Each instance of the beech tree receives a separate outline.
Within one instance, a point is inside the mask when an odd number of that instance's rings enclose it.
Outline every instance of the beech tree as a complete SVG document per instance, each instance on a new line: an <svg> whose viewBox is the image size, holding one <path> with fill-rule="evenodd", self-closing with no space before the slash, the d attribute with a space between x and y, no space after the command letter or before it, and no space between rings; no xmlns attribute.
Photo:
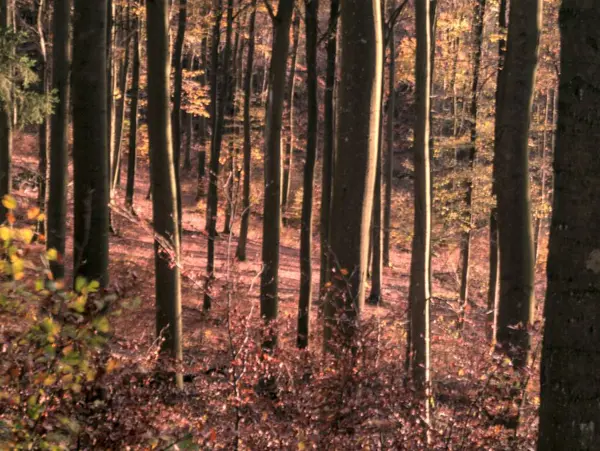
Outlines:
<svg viewBox="0 0 600 451"><path fill-rule="evenodd" d="M600 193L600 162L597 144L597 128L600 121L600 94L588 84L589 76L596 77L600 72L600 61L597 47L594 43L600 41L600 7L593 2L563 0L560 11L561 51L557 133L554 164L555 174L553 209L547 270L548 284L544 311L545 323L540 374L541 396L538 451L571 449L592 450L600 443L600 407L597 401L600 394L600 357L597 352L600 329L598 300L600 293L600 252L598 245L600 238L600 212L596 206Z"/></svg>
<svg viewBox="0 0 600 451"><path fill-rule="evenodd" d="M2 199L11 192L12 184L11 169L12 147L12 108L10 100L10 93L4 93L6 97L2 103L0 110L0 199ZM11 19L11 11L8 0L0 0L0 28L7 30L10 25ZM0 221L4 222L7 211L6 207L0 201Z"/></svg>
<svg viewBox="0 0 600 451"><path fill-rule="evenodd" d="M383 49L381 6L379 0L356 2L349 0L341 0L341 45L339 96L337 106L337 124L335 146L338 157L336 161L330 221L331 233L330 242L332 259L337 275L333 279L335 289L325 302L325 319L324 342L326 349L331 349L330 341L334 335L334 328L350 345L364 303L370 230L380 125Z"/></svg>
<svg viewBox="0 0 600 451"><path fill-rule="evenodd" d="M495 169L500 251L500 292L496 341L512 360L517 368L527 364L530 344L529 326L532 320L534 305L534 268L531 205L529 189L529 155L528 146L530 119L541 22L541 0L524 0L510 5L507 48L501 92L501 99L496 112L497 128L494 159Z"/></svg>
<svg viewBox="0 0 600 451"><path fill-rule="evenodd" d="M283 106L286 76L287 56L289 48L289 34L294 6L294 0L280 0L277 15L269 8L273 23L274 33L272 48L272 56L269 71L269 90L265 120L264 157L264 205L263 228L261 288L260 292L261 310L261 315L268 324L278 317L279 260L281 211L281 135ZM265 337L263 346L267 349L271 349L277 345L277 335L275 330L269 330L269 336Z"/></svg>
<svg viewBox="0 0 600 451"><path fill-rule="evenodd" d="M141 18L136 17L133 22L133 43L132 80L129 122L128 164L127 169L126 198L126 206L133 210L135 189L135 184L137 157L138 112L140 73L140 38Z"/></svg>
<svg viewBox="0 0 600 451"><path fill-rule="evenodd" d="M170 107L169 16L168 0L147 0L146 5L146 13L148 30L153 30L147 34L148 82L148 120L151 173L153 190L152 201L154 232L156 315L156 334L164 338L161 349L177 362L182 360L182 332L180 262L181 254L178 221L175 161L171 138ZM177 387L182 388L183 384L182 375L178 372L175 379Z"/></svg>
<svg viewBox="0 0 600 451"><path fill-rule="evenodd" d="M86 0L74 0L72 82L74 191L74 275L97 281L104 287L108 284L109 230L109 145L107 127L108 114L106 109L107 89L107 77L103 75L107 73L107 0L90 1Z"/></svg>

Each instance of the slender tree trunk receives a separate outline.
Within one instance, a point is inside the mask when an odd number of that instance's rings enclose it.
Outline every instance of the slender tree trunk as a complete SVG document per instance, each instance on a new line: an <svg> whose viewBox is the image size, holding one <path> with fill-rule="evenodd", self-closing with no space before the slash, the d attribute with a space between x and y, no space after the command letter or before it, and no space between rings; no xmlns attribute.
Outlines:
<svg viewBox="0 0 600 451"><path fill-rule="evenodd" d="M106 82L107 62L107 1L74 0L72 84L73 92L73 153L74 177L74 275L98 281L103 288L108 284L109 185L109 166L106 100L108 87Z"/></svg>
<svg viewBox="0 0 600 451"><path fill-rule="evenodd" d="M182 114L183 119L185 136L184 147L184 158L183 169L187 171L191 170L192 166L191 160L191 156L193 137L193 115L187 111L183 111ZM187 69L191 71L193 70L194 60L196 59L193 53L189 53L187 60Z"/></svg>
<svg viewBox="0 0 600 451"><path fill-rule="evenodd" d="M332 351L331 342L335 328L347 346L352 346L358 320L364 304L369 241L368 237L371 220L380 124L383 52L382 20L380 0L358 2L343 0L341 4L341 66L337 110L335 148L339 157L335 164L335 175L331 211L331 253L337 275L334 279L334 292L326 299L324 340L325 350Z"/></svg>
<svg viewBox="0 0 600 451"><path fill-rule="evenodd" d="M536 262L539 254L540 243L543 230L544 218L542 215L545 210L546 198L547 172L546 167L548 139L549 114L551 101L550 90L547 90L545 97L546 102L545 105L543 123L542 142L541 147L542 147L540 168L541 174L540 199L540 206L541 212L538 212L538 216L535 221L534 234L535 232L534 247L534 262Z"/></svg>
<svg viewBox="0 0 600 451"><path fill-rule="evenodd" d="M0 200L5 196L11 193L12 189L11 165L12 153L12 119L13 113L11 97L4 99L3 105L0 109ZM11 11L8 0L0 0L0 28L8 29L11 22ZM0 201L0 221L4 222L6 218L7 210Z"/></svg>
<svg viewBox="0 0 600 451"><path fill-rule="evenodd" d="M285 118L287 125L284 135L285 146L284 151L283 178L282 185L282 209L284 213L287 210L290 192L294 144L294 103L296 66L300 32L300 15L296 13L292 24L293 32L293 41L291 55L290 70L288 78L286 91Z"/></svg>
<svg viewBox="0 0 600 451"><path fill-rule="evenodd" d="M204 193L204 183L206 172L206 155L207 133L207 126L208 120L204 115L199 118L199 148L198 155L197 190L196 200L200 200ZM201 44L201 48L200 63L203 70L200 80L202 86L207 87L208 53L208 38L204 38Z"/></svg>
<svg viewBox="0 0 600 451"><path fill-rule="evenodd" d="M321 243L320 258L321 262L320 271L320 292L324 293L325 287L330 278L330 272L331 268L329 246L330 248L330 224L331 202L333 183L334 149L334 93L336 70L337 36L337 26L339 14L339 0L331 0L327 46L327 61L324 102L324 136L322 170L322 187L320 222L320 239Z"/></svg>
<svg viewBox="0 0 600 451"><path fill-rule="evenodd" d="M495 155L500 253L500 293L498 319L497 343L512 360L516 368L521 368L527 364L530 345L529 326L532 320L534 305L534 268L530 196L529 189L529 164L528 139L541 21L541 0L523 0L510 5L508 34L508 44L504 69L505 73L501 95L500 108L497 112L497 133Z"/></svg>
<svg viewBox="0 0 600 451"><path fill-rule="evenodd" d="M561 55L557 138L554 162L555 176L553 209L548 260L548 286L545 305L545 323L540 374L541 392L540 421L538 451L565 450L596 450L600 441L600 381L598 345L600 338L599 308L600 286L600 237L598 200L600 196L600 160L598 156L598 128L600 124L600 94L590 87L587 76L600 72L598 49L593 43L600 41L600 9L597 3L563 0L560 11Z"/></svg>
<svg viewBox="0 0 600 451"><path fill-rule="evenodd" d="M41 212L45 214L46 208L47 185L48 179L48 118L46 115L39 127L39 157L40 159L38 169L39 174L38 185L38 206ZM37 13L37 29L39 37L39 55L38 59L39 65L39 76L40 78L38 87L40 95L45 97L48 93L48 71L44 21L46 13L46 4L44 0L40 0ZM45 227L46 221L40 221L38 224L38 233L42 235L46 234Z"/></svg>
<svg viewBox="0 0 600 451"><path fill-rule="evenodd" d="M387 137L387 151L385 171L384 217L383 234L383 265L390 266L391 207L392 203L394 160L394 143L395 109L395 87L396 83L395 78L396 67L395 62L396 55L395 44L395 24L391 23L388 31L389 35L387 44L389 48L390 58L388 69L389 73L389 90L387 118L387 127L386 131ZM392 0L390 3L391 12L395 9L396 1Z"/></svg>
<svg viewBox="0 0 600 451"><path fill-rule="evenodd" d="M211 307L212 299L212 282L214 278L215 241L217 236L216 225L218 209L218 184L219 162L222 144L225 110L228 99L228 90L231 89L229 69L233 20L233 0L228 0L227 13L227 23L225 47L223 53L222 84L221 96L215 108L216 114L213 126L213 133L211 149L209 190L207 208L210 213L208 230L207 277L203 308L208 311ZM218 49L213 49L213 58L212 70L216 70L218 63ZM222 0L217 0L219 12L222 8ZM213 43L218 44L218 40L213 37ZM220 22L216 23L217 33ZM223 13L217 13L218 18ZM217 88L215 78L215 90Z"/></svg>
<svg viewBox="0 0 600 451"><path fill-rule="evenodd" d="M172 55L173 61L172 61L174 72L173 105L171 116L172 136L175 167L175 171L177 195L177 207L179 223L180 242L181 241L182 223L182 196L181 191L180 168L181 142L181 120L182 112L181 108L182 96L183 70L182 57L185 36L187 17L187 0L179 0L178 27Z"/></svg>
<svg viewBox="0 0 600 451"><path fill-rule="evenodd" d="M269 73L269 91L265 124L264 173L264 205L263 228L261 285L261 317L265 319L268 325L278 317L278 287L281 209L281 140L282 118L286 77L287 58L289 47L289 34L294 6L294 0L280 0L278 12L274 22L274 32ZM277 344L277 332L273 329L268 331L263 343L264 349L273 349Z"/></svg>
<svg viewBox="0 0 600 451"><path fill-rule="evenodd" d="M477 151L477 106L479 86L479 74L481 65L484 19L486 4L486 0L476 0L475 5L473 31L475 50L473 61L473 77L471 89L470 108L470 140L469 147L465 150L460 150L458 154L459 161L467 166L468 172L465 189L465 221L463 226L467 228L461 234L460 262L461 274L459 298L459 310L458 328L462 329L464 325L465 307L468 300L468 290L470 269L469 264L471 249L473 174Z"/></svg>
<svg viewBox="0 0 600 451"><path fill-rule="evenodd" d="M118 88L120 97L117 100L116 104L115 129L113 147L115 156L112 163L111 174L111 188L114 198L114 193L119 182L122 154L123 128L125 113L125 105L130 59L130 16L129 5L127 5L126 20L126 25L122 35L125 35L122 41L125 51L124 56L121 62L119 70L120 75Z"/></svg>
<svg viewBox="0 0 600 451"><path fill-rule="evenodd" d="M412 349L412 375L413 381L420 395L425 398L425 421L429 425L429 399L431 395L430 362L431 243L431 199L430 136L430 106L432 41L431 37L430 6L428 0L416 0L416 11L417 48L416 55L416 99L415 152L414 156L415 176L414 188L415 192L414 224L409 295Z"/></svg>
<svg viewBox="0 0 600 451"><path fill-rule="evenodd" d="M50 262L50 266L54 280L60 280L64 278L64 261L66 230L68 159L68 124L69 102L70 36L69 32L71 0L54 0L53 14L52 88L56 94L57 100L51 120L50 137L50 166L49 189L47 213L47 249L56 249L59 256L57 260Z"/></svg>
<svg viewBox="0 0 600 451"><path fill-rule="evenodd" d="M130 121L127 178L126 191L126 206L133 209L135 188L135 181L137 158L137 147L138 115L139 84L140 74L140 30L141 26L140 19L135 19L133 26L133 51L132 84L129 123Z"/></svg>
<svg viewBox="0 0 600 451"><path fill-rule="evenodd" d="M169 20L167 0L148 0L146 4L147 25L149 31L147 40L148 72L148 120L151 172L153 183L153 221L156 237L154 241L155 259L156 323L156 334L165 338L160 349L178 363L182 361L182 336L180 262L180 244L178 231L177 198L174 156L171 137L170 106ZM183 382L181 373L177 372L175 380L178 387L182 388Z"/></svg>
<svg viewBox="0 0 600 451"><path fill-rule="evenodd" d="M243 114L244 118L243 131L244 136L243 147L243 189L242 208L240 232L236 254L237 258L241 261L246 261L246 256L247 238L249 226L250 212L251 155L251 116L250 112L252 93L252 76L254 63L255 41L256 0L251 0L251 13L249 25L248 50L246 71L244 81L244 109Z"/></svg>
<svg viewBox="0 0 600 451"><path fill-rule="evenodd" d="M302 215L301 225L300 260L300 292L298 320L297 347L304 348L308 347L309 337L310 311L312 299L312 248L313 214L313 191L317 146L318 120L317 52L318 28L318 14L319 0L305 0L306 48L307 82L308 107L307 134L307 151L304 171Z"/></svg>

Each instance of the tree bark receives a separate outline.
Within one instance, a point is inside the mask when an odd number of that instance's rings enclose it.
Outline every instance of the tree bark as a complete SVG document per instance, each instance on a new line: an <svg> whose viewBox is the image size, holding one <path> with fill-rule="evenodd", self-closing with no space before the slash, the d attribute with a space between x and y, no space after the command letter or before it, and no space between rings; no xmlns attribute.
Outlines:
<svg viewBox="0 0 600 451"><path fill-rule="evenodd" d="M504 69L505 75L502 88L500 108L497 112L497 131L495 155L500 253L500 292L497 337L497 344L511 360L516 368L522 368L527 364L530 346L529 326L532 319L534 306L534 269L530 195L529 190L529 163L528 140L541 20L541 0L522 0L511 5L509 14L508 43Z"/></svg>
<svg viewBox="0 0 600 451"><path fill-rule="evenodd" d="M261 307L261 314L268 326L278 317L278 285L281 211L281 140L282 118L285 88L287 59L290 38L289 34L294 6L294 0L280 0L278 11L274 21L274 32L269 73L269 92L265 119L264 160L264 204L263 227L261 289L260 293ZM277 344L277 332L272 327L264 336L263 347L268 350L273 349Z"/></svg>
<svg viewBox="0 0 600 451"><path fill-rule="evenodd" d="M70 37L69 32L71 0L55 0L53 12L52 88L56 94L57 100L51 120L50 137L50 154L49 163L50 169L48 203L47 210L47 249L55 249L60 257L50 263L50 267L54 280L60 280L64 278L64 263L66 228L68 161L68 123L69 103Z"/></svg>
<svg viewBox="0 0 600 451"><path fill-rule="evenodd" d="M107 71L107 1L74 0L72 80L74 192L74 275L98 281L101 287L106 287L108 283L109 225L109 166L107 122L108 118L106 101L108 88L106 75Z"/></svg>
<svg viewBox="0 0 600 451"><path fill-rule="evenodd" d="M285 214L288 206L290 191L293 160L294 136L294 101L297 54L299 43L300 31L300 16L297 12L294 17L292 26L293 32L293 40L291 54L290 70L288 78L286 91L285 118L287 125L284 135L285 144L284 151L283 180L282 185L282 210Z"/></svg>
<svg viewBox="0 0 600 451"><path fill-rule="evenodd" d="M308 108L307 115L307 146L303 185L303 196L301 226L300 259L300 293L298 317L297 346L302 349L307 347L309 342L310 310L312 299L312 248L313 214L313 191L317 146L318 122L318 82L317 65L318 15L319 0L305 0L306 52Z"/></svg>
<svg viewBox="0 0 600 451"><path fill-rule="evenodd" d="M249 24L248 51L245 76L244 81L244 96L243 115L244 119L243 130L243 183L242 206L240 233L236 254L238 260L245 261L246 257L247 239L249 226L250 212L251 154L251 115L250 111L252 94L252 76L254 63L255 43L256 0L251 0L251 12Z"/></svg>
<svg viewBox="0 0 600 451"><path fill-rule="evenodd" d="M600 9L596 3L571 0L563 0L560 11L561 53L558 112L558 122L554 163L555 175L553 208L547 269L548 283L544 313L546 318L540 371L541 393L540 420L538 450L543 451L575 449L580 450L595 450L600 442L600 381L598 344L600 340L600 317L598 313L598 300L600 296L600 227L600 211L597 207L600 196L600 160L598 156L598 127L600 123L600 93L590 85L590 80L596 79L600 71L599 48L594 44L600 40Z"/></svg>
<svg viewBox="0 0 600 451"><path fill-rule="evenodd" d="M226 38L223 56L221 95L218 101L215 93L216 104L211 147L209 190L207 204L209 215L207 265L207 277L203 308L208 311L211 307L212 301L212 282L214 278L214 268L215 242L217 234L216 227L218 208L218 184L219 162L222 144L224 119L228 96L228 90L231 89L229 69L233 20L233 0L228 0ZM212 69L214 73L215 90L217 89L216 72L218 64L218 48L213 48L213 54ZM219 32L220 20L222 13L217 12L217 20L214 31ZM218 11L222 10L222 0L216 0ZM218 39L213 34L213 45L218 45Z"/></svg>
<svg viewBox="0 0 600 451"><path fill-rule="evenodd" d="M151 172L153 183L153 220L155 235L154 245L155 255L156 335L165 337L160 349L178 363L182 361L182 335L180 261L180 244L178 231L177 198L174 156L171 137L170 110L169 16L167 0L148 0L146 4L147 26L152 31L147 34L148 64L148 120ZM176 372L175 383L179 388L183 387L182 373Z"/></svg>
<svg viewBox="0 0 600 451"><path fill-rule="evenodd" d="M371 220L380 124L383 52L382 20L380 0L358 2L343 0L341 4L341 75L338 93L335 146L337 155L331 211L331 253L336 272L333 292L326 298L324 344L327 351L332 351L331 339L335 336L342 338L345 346L352 346L358 320L364 304L369 241L368 237Z"/></svg>
<svg viewBox="0 0 600 451"><path fill-rule="evenodd" d="M132 84L129 122L130 120L128 161L126 192L126 207L133 209L135 188L135 181L137 158L137 143L138 121L139 82L140 76L140 28L141 26L140 19L135 19L133 26L133 51Z"/></svg>
<svg viewBox="0 0 600 451"><path fill-rule="evenodd" d="M410 310L412 362L412 378L418 392L425 400L425 422L429 424L429 398L431 394L430 363L430 313L431 291L431 179L430 156L430 105L432 41L430 15L430 5L428 0L417 0L416 5L416 18L417 44L415 74L416 84L415 100L416 104L415 144L414 163L415 170L414 193L415 198L414 221L409 294Z"/></svg>
<svg viewBox="0 0 600 451"><path fill-rule="evenodd" d="M389 74L389 90L386 133L387 137L387 150L385 172L384 216L383 233L383 265L390 266L391 214L393 183L394 157L395 101L395 87L396 83L395 78L396 67L395 60L396 56L395 43L395 24L393 21L389 26L388 49L389 47L390 59L388 68ZM395 0L390 1L390 7L392 11L395 9Z"/></svg>
<svg viewBox="0 0 600 451"><path fill-rule="evenodd" d="M0 200L12 192L12 172L11 168L12 164L12 121L13 111L10 97L3 102L2 108L0 108ZM0 27L6 29L10 26L11 20L11 11L8 0L0 0ZM0 221L4 222L6 218L7 210L0 201Z"/></svg>
<svg viewBox="0 0 600 451"><path fill-rule="evenodd" d="M46 115L39 127L39 139L38 146L40 159L38 169L39 174L38 185L38 205L40 212L45 214L46 210L47 185L48 181L48 118ZM48 93L48 70L44 20L47 6L45 0L40 0L37 13L37 28L39 40L39 54L38 58L39 68L39 80L38 91L41 96L46 97ZM45 225L46 220L38 222L38 233L41 235L46 235Z"/></svg>
<svg viewBox="0 0 600 451"><path fill-rule="evenodd" d="M468 292L470 269L471 239L472 221L473 174L477 151L477 107L479 84L479 75L481 64L484 20L486 0L477 0L475 4L473 32L475 51L473 59L473 78L471 88L469 129L470 133L470 142L467 149L458 151L458 159L462 164L467 166L468 171L465 189L465 206L464 229L461 234L460 243L460 262L461 274L459 296L459 310L458 327L460 331L464 326L465 308L468 301Z"/></svg>

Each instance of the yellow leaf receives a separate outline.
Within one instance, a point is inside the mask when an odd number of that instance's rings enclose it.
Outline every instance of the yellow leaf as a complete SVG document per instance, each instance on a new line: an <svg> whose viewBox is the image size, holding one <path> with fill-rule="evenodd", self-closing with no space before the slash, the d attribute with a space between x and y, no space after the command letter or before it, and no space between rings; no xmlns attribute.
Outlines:
<svg viewBox="0 0 600 451"><path fill-rule="evenodd" d="M10 228L3 226L1 227L0 228L0 239L3 241L9 241L11 237L12 233Z"/></svg>
<svg viewBox="0 0 600 451"><path fill-rule="evenodd" d="M50 249L48 249L46 253L46 257L48 260L49 261L56 261L58 258L58 253L56 249L52 248Z"/></svg>
<svg viewBox="0 0 600 451"><path fill-rule="evenodd" d="M25 228L20 230L19 231L19 236L22 241L26 244L30 244L32 241L34 236L34 232L30 229L29 228Z"/></svg>
<svg viewBox="0 0 600 451"><path fill-rule="evenodd" d="M40 209L37 207L31 207L27 212L27 217L29 220L36 219L40 213Z"/></svg>
<svg viewBox="0 0 600 451"><path fill-rule="evenodd" d="M54 374L50 374L44 379L43 384L44 386L48 386L53 385L56 381L56 377Z"/></svg>
<svg viewBox="0 0 600 451"><path fill-rule="evenodd" d="M7 209L12 210L16 208L17 204L16 199L12 196L8 194L3 197L2 202L3 206Z"/></svg>
<svg viewBox="0 0 600 451"><path fill-rule="evenodd" d="M106 367L106 372L109 373L113 371L117 368L118 368L118 363L114 358L113 360L112 358L108 360Z"/></svg>

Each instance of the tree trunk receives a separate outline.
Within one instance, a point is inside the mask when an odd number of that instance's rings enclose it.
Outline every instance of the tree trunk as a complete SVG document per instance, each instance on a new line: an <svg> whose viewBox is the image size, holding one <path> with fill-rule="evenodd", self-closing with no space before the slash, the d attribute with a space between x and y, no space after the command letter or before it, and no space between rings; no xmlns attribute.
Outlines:
<svg viewBox="0 0 600 451"><path fill-rule="evenodd" d="M10 98L4 100L0 113L0 200L12 192L12 179L11 175L12 157L12 120L13 112ZM10 26L11 20L11 11L8 0L0 0L0 27L6 29ZM0 221L4 222L6 218L7 210L0 201Z"/></svg>
<svg viewBox="0 0 600 451"><path fill-rule="evenodd" d="M500 108L497 112L497 131L495 155L500 253L500 293L498 319L497 343L512 361L516 368L521 368L527 364L530 345L529 327L534 310L534 269L530 196L529 191L529 165L528 140L541 19L541 0L522 0L511 5L507 40L508 44L504 69L505 73L501 95Z"/></svg>
<svg viewBox="0 0 600 451"><path fill-rule="evenodd" d="M545 105L543 121L543 127L541 148L541 157L540 170L541 174L540 197L540 208L541 210L536 217L534 229L535 236L534 243L534 262L536 264L539 252L541 237L543 230L544 218L542 215L545 210L546 198L547 172L546 167L548 138L549 114L551 101L550 90L548 89L545 96Z"/></svg>
<svg viewBox="0 0 600 451"><path fill-rule="evenodd" d="M180 265L180 244L178 230L177 199L174 155L171 138L169 81L170 75L169 52L169 21L167 0L146 1L147 26L149 31L147 40L148 58L148 120L151 172L153 183L153 221L156 238L154 242L155 258L156 324L156 335L164 337L161 348L164 353L168 353L173 360L180 363L182 359L182 335ZM175 380L178 387L183 388L182 374L177 373Z"/></svg>
<svg viewBox="0 0 600 451"><path fill-rule="evenodd" d="M488 302L487 306L488 310L486 325L488 339L495 345L497 329L498 311L500 288L500 265L497 206L495 204L490 211L489 260L489 265L490 269L489 273L488 294L487 298ZM496 111L502 108L502 92L505 75L504 68L504 64L506 49L506 40L502 37L498 42L498 61L496 94L495 98L496 102ZM501 36L505 35L507 28L507 0L500 0L499 11L499 27ZM497 168L494 163L492 181L492 195L496 198L497 188L497 176L496 172ZM497 138L499 130L496 123L495 138Z"/></svg>
<svg viewBox="0 0 600 451"><path fill-rule="evenodd" d="M222 85L220 100L215 105L215 113L213 128L213 134L211 146L210 175L207 209L209 214L207 265L207 276L203 308L209 311L212 303L212 282L214 278L214 268L215 242L217 234L216 227L218 208L218 184L219 162L222 144L224 116L228 98L228 90L231 89L230 82L229 66L231 49L231 40L233 21L233 0L228 0L226 38L225 47L223 52ZM217 89L216 72L218 65L218 46L213 50L211 69L214 73L215 90ZM220 18L222 14L222 0L217 0L217 10L215 26L215 32L219 34ZM213 35L213 45L218 45L219 39ZM217 102L217 93L213 99Z"/></svg>
<svg viewBox="0 0 600 451"><path fill-rule="evenodd" d="M180 172L181 138L181 120L182 112L181 108L182 94L183 72L182 55L185 36L187 17L187 0L179 0L178 11L178 23L177 32L172 55L174 72L173 102L173 106L171 114L172 137L175 167L175 171L177 196L177 207L179 223L178 227L181 241L182 221L182 202Z"/></svg>
<svg viewBox="0 0 600 451"><path fill-rule="evenodd" d="M236 254L237 258L241 261L246 261L246 256L247 238L249 226L250 212L250 194L251 172L251 116L250 112L252 93L252 75L254 63L255 41L256 0L252 0L251 7L251 13L249 25L248 50L246 70L244 81L244 97L243 114L244 118L243 131L244 136L243 147L243 189L242 208L240 232Z"/></svg>
<svg viewBox="0 0 600 451"><path fill-rule="evenodd" d="M476 0L475 5L473 31L475 50L473 61L473 77L471 89L469 126L470 130L470 139L469 148L458 151L458 159L462 164L466 164L468 171L465 189L465 210L464 227L467 229L462 231L460 241L460 264L461 273L459 297L459 309L458 328L462 330L464 325L465 307L468 300L468 290L470 269L469 264L471 249L472 209L473 185L473 174L477 150L477 105L479 86L479 74L481 65L484 19L486 4L486 0Z"/></svg>
<svg viewBox="0 0 600 451"><path fill-rule="evenodd" d="M139 18L135 18L133 26L133 58L131 98L129 122L130 120L129 140L128 163L126 193L126 206L133 209L135 188L135 178L137 159L137 147L138 115L139 84L140 74L140 32L141 22Z"/></svg>
<svg viewBox="0 0 600 451"><path fill-rule="evenodd" d="M283 213L287 210L290 192L294 144L294 101L297 54L299 43L300 14L296 13L292 24L293 32L293 39L290 68L286 91L286 103L285 107L287 128L284 133L284 140L285 142L284 153L283 180L282 185L282 209Z"/></svg>
<svg viewBox="0 0 600 451"><path fill-rule="evenodd" d="M45 214L46 208L47 185L48 179L48 118L46 115L39 127L39 157L40 159L38 169L39 173L38 186L38 206L41 212ZM48 76L47 54L45 38L44 22L46 10L46 4L44 0L40 0L37 13L37 29L39 37L39 55L38 59L39 65L39 87L38 85L39 94L45 97L48 93ZM37 232L42 235L46 235L45 225L46 220L38 222Z"/></svg>
<svg viewBox="0 0 600 451"><path fill-rule="evenodd" d="M50 137L50 165L49 190L47 212L47 249L55 249L60 257L50 263L50 267L54 280L60 280L64 278L64 263L66 228L68 161L68 126L69 98L70 42L69 29L71 4L70 0L54 0L53 17L52 88L55 92L57 100L51 120Z"/></svg>
<svg viewBox="0 0 600 451"><path fill-rule="evenodd" d="M205 116L201 116L198 120L199 124L199 141L198 162L197 185L197 193L196 200L200 200L204 193L204 184L206 169L206 154L207 132L207 126L208 120ZM200 80L202 86L206 87L207 83L208 57L208 38L204 38L201 44L200 64L204 68ZM195 70L199 69L195 66Z"/></svg>
<svg viewBox="0 0 600 451"><path fill-rule="evenodd" d="M318 30L318 14L319 0L305 0L306 48L307 82L308 107L307 116L307 149L305 166L304 170L300 252L300 293L298 317L297 346L301 348L307 348L309 340L310 310L312 299L312 246L313 212L313 191L317 146L318 120L317 50Z"/></svg>
<svg viewBox="0 0 600 451"><path fill-rule="evenodd" d="M331 256L335 263L334 290L326 300L324 342L325 350L332 351L331 341L335 328L347 346L352 346L358 320L364 304L369 241L368 237L371 220L380 124L383 52L382 21L380 0L358 2L343 0L341 7L341 75L338 93L335 146L338 157L335 164L335 175L331 211Z"/></svg>
<svg viewBox="0 0 600 451"><path fill-rule="evenodd" d="M413 381L420 395L425 398L425 422L429 424L429 398L431 394L430 379L430 319L431 285L431 198L430 137L431 50L432 46L429 0L417 0L416 5L416 19L417 43L415 76L416 82L415 103L416 101L415 148L414 158L415 176L414 186L415 194L414 223L409 294L412 349L412 375Z"/></svg>
<svg viewBox="0 0 600 451"><path fill-rule="evenodd" d="M126 20L126 25L122 34L126 36L122 41L125 51L124 57L121 62L119 70L119 84L118 88L120 97L117 100L116 106L115 129L113 147L115 156L112 163L111 174L111 189L113 193L111 197L114 197L114 192L117 188L120 173L122 153L122 143L123 127L125 115L125 104L127 88L127 82L130 60L130 14L129 5L127 5Z"/></svg>
<svg viewBox="0 0 600 451"><path fill-rule="evenodd" d="M390 55L389 68L389 90L387 118L387 127L386 131L387 137L387 151L385 171L385 186L384 209L383 244L383 265L390 266L390 256L391 216L393 181L394 159L394 136L395 114L395 87L396 83L395 78L396 67L395 62L396 53L395 46L395 34L394 21L389 26L388 46ZM392 12L395 8L395 0L391 0L390 6Z"/></svg>
<svg viewBox="0 0 600 451"><path fill-rule="evenodd" d="M557 133L554 163L555 175L553 213L550 230L550 242L547 268L548 284L545 307L545 326L540 374L541 390L540 420L538 450L596 450L600 441L600 381L598 345L600 338L600 321L598 302L600 295L600 227L600 211L597 207L600 196L600 160L598 156L598 127L600 123L600 93L589 85L588 76L600 72L598 49L593 43L600 41L600 9L596 3L563 0L560 12L561 50Z"/></svg>
<svg viewBox="0 0 600 451"><path fill-rule="evenodd" d="M320 241L321 246L320 255L320 293L324 293L325 287L329 281L331 273L330 254L330 224L331 202L333 183L334 149L334 92L336 72L337 34L339 11L339 0L331 0L327 46L327 61L324 102L324 138L322 164L322 187L320 222Z"/></svg>
<svg viewBox="0 0 600 451"><path fill-rule="evenodd" d="M104 75L107 71L106 47L107 21L107 1L75 0L74 5L72 77L74 193L74 275L98 281L101 287L106 287L108 283L109 185L109 166L107 120L107 80Z"/></svg>
<svg viewBox="0 0 600 451"><path fill-rule="evenodd" d="M278 313L278 286L281 211L281 140L282 118L286 77L287 58L289 47L289 34L294 6L294 0L280 0L278 12L274 22L274 32L269 73L269 91L265 121L264 174L264 206L263 227L262 260L263 270L261 274L261 316L268 324L277 319ZM267 349L273 349L277 344L277 334L275 330L269 330L264 338L263 347Z"/></svg>

